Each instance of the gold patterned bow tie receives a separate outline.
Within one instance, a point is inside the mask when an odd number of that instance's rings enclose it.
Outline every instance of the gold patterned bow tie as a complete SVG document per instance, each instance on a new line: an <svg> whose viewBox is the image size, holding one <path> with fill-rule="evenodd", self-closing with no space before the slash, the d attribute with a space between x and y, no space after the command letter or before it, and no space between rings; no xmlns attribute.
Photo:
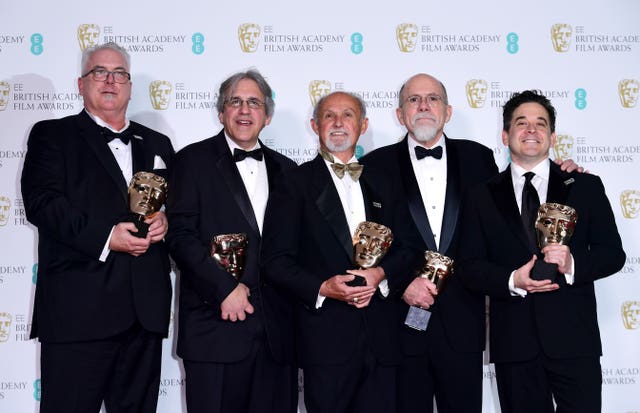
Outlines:
<svg viewBox="0 0 640 413"><path fill-rule="evenodd" d="M324 159L329 162L331 167L338 178L343 179L345 172L349 174L353 181L357 181L362 174L363 166L357 162L347 163L349 164L336 163L334 158L332 154L320 148L320 153L323 158Z"/></svg>

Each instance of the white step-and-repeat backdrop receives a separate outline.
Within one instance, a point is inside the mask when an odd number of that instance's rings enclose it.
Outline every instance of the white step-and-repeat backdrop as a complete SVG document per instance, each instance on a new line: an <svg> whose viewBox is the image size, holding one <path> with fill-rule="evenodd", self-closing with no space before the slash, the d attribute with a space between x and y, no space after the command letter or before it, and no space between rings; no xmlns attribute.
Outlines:
<svg viewBox="0 0 640 413"><path fill-rule="evenodd" d="M112 40L127 48L132 57L133 96L128 116L170 136L176 149L210 136L220 129L213 105L219 83L231 73L254 66L267 77L275 92L276 110L272 123L262 133L263 142L300 163L315 156L317 144L309 123L313 101L328 91L345 90L360 94L367 104L370 128L360 142L358 155L398 140L404 132L395 117L399 86L414 73L427 72L443 80L455 111L446 131L449 137L474 139L493 149L499 166L506 165L508 156L500 141L501 105L512 92L530 88L542 89L558 110L556 157L570 157L604 180L628 257L622 272L596 283L599 318L603 343L603 411L609 413L640 412L640 104L640 4L637 0L541 1L527 3L499 0L476 2L407 0L383 3L334 0L315 2L277 1L216 2L184 0L180 2L134 1L89 2L73 0L58 2L4 0L0 8L0 412L35 412L39 401L39 344L28 339L37 264L37 230L26 221L19 183L28 133L35 121L77 113L83 106L76 86L81 48ZM183 412L184 377L175 350L173 331L166 343L158 412ZM486 363L484 412L499 412L493 367Z"/></svg>

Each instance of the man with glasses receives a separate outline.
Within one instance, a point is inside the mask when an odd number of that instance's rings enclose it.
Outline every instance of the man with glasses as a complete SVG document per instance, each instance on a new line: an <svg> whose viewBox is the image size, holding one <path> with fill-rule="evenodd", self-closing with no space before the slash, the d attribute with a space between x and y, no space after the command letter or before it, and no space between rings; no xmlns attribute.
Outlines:
<svg viewBox="0 0 640 413"><path fill-rule="evenodd" d="M361 159L363 164L386 168L389 174L402 187L411 216L421 236L424 250L436 251L455 260L457 255L460 203L466 190L498 174L498 170L491 150L473 141L448 138L443 130L453 113L445 87L437 78L420 72L407 80L400 89L399 104L396 113L399 122L407 128L407 135L398 143L375 150ZM401 322L404 358L398 372L398 411L403 412L432 412L434 396L439 413L456 412L482 412L482 354L485 343L485 300L482 295L469 293L454 275L439 292L433 283L425 278L415 278L406 287L402 296L405 306ZM420 330L404 325L405 317L411 306L430 310L430 316L425 330ZM567 161L568 165L574 168L573 162Z"/></svg>
<svg viewBox="0 0 640 413"><path fill-rule="evenodd" d="M168 178L167 169L173 159L173 147L167 137L128 119L126 113L131 94L129 54L114 42L84 49L78 86L84 101L84 110L77 115L39 122L31 129L21 183L27 217L39 230L39 260L32 333L41 343L42 412L99 412L103 400L108 412L155 412L159 390L162 338L167 335L170 315L171 291L169 257L163 241L168 225L164 212L158 212L145 221L150 225L147 237L135 237L136 226L127 220L130 214L127 188L134 172L147 171Z"/></svg>
<svg viewBox="0 0 640 413"><path fill-rule="evenodd" d="M286 304L270 286L262 284L259 268L262 226L267 199L279 174L295 166L294 162L265 146L259 139L259 133L270 123L274 110L272 91L265 79L255 70L233 74L221 84L216 106L223 129L215 136L190 145L178 152L169 186L168 213L171 225L167 238L172 255L181 271L179 324L177 354L182 358L186 374L186 399L188 412L295 412L297 401L297 371L292 365L293 352L291 326L281 324L283 320L279 312ZM211 242L214 237L225 234L246 234L247 243L244 250L245 268L235 275L221 267L211 257Z"/></svg>

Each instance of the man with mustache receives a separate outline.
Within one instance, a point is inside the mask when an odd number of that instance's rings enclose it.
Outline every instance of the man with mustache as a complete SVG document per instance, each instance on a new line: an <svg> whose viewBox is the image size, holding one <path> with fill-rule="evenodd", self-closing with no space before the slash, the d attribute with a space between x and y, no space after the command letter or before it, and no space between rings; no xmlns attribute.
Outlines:
<svg viewBox="0 0 640 413"><path fill-rule="evenodd" d="M423 250L435 251L456 260L460 228L459 224L460 202L465 191L497 174L498 170L491 150L473 141L448 138L443 130L453 113L445 87L437 78L420 72L404 82L399 94L399 107L395 110L399 122L407 128L406 137L398 143L375 150L361 159L363 164L384 168L401 188L415 226L421 235ZM406 287L402 296L404 307L401 322L404 358L398 372L398 407L400 412L432 412L434 396L439 412L481 413L482 407L482 354L485 344L485 303L484 296L470 292L461 285L457 277L452 276L442 291L437 291L433 283L423 278L414 278ZM403 324L410 305L430 310L431 314L426 331L415 330ZM575 167L569 160L566 166Z"/></svg>

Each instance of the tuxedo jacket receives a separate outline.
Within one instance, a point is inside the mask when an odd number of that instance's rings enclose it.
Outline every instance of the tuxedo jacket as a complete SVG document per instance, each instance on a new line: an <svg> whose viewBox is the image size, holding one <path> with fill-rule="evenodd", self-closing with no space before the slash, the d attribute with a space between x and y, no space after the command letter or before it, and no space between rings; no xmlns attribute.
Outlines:
<svg viewBox="0 0 640 413"><path fill-rule="evenodd" d="M411 162L407 140L407 135L401 142L374 150L362 159L362 163L385 169L393 181L401 183L403 199L410 211L413 223L420 233L422 250L436 251L457 261L457 249L460 231L460 211L464 193L476 185L496 175L498 171L491 151L481 144L471 141L450 139L445 136L447 170L447 179L442 228L431 228L424 206L423 196L429 197L429 194L421 194ZM484 297L463 287L455 274L448 280L431 308L432 316L440 318L446 337L443 337L454 350L462 352L483 351L485 343L485 310ZM427 337L423 332L403 326L403 348L406 354L415 355L424 353L427 349L426 341ZM440 232L440 246L436 246L433 231ZM403 302L402 321L410 307Z"/></svg>
<svg viewBox="0 0 640 413"><path fill-rule="evenodd" d="M113 226L130 218L127 183L102 133L101 129L85 111L77 115L35 123L30 133L21 184L27 218L38 230L38 268L33 320L32 336L46 342L66 342L92 340L110 337L124 331L138 321L144 329L166 335L169 321L171 296L169 255L164 242L153 243L145 254L135 257L127 253L110 251L105 262L99 260ZM134 134L131 144L134 171L149 171L167 178L167 167L171 167L173 148L167 137L135 122L130 122L129 130Z"/></svg>
<svg viewBox="0 0 640 413"><path fill-rule="evenodd" d="M561 203L575 208L578 217L575 231L568 244L575 263L574 284L567 285L564 276L558 276L560 288L552 292L528 294L524 297L512 296L508 288L508 280L512 272L528 262L536 251L528 243L514 193L510 168L475 190L473 195L465 205L462 222L459 275L470 288L490 296L490 348L492 361L496 363L528 360L541 353L552 358L572 358L601 355L601 345L597 320L594 281L612 274L622 268L625 258L613 214L601 181L596 175L562 172L558 166L551 162L546 202Z"/></svg>
<svg viewBox="0 0 640 413"><path fill-rule="evenodd" d="M167 238L172 256L180 270L179 323L177 353L185 360L229 363L241 360L248 356L256 339L261 338L267 328L269 343L277 359L284 359L288 353L282 349L282 340L290 339L292 333L279 325L278 306L285 304L276 296L277 292L266 291L260 284L259 254L262 242L258 226L250 200L222 130L218 135L190 145L178 152L171 181L167 209L170 226ZM231 274L219 268L210 255L210 244L213 236L228 233L247 233L248 245L245 251L245 268L238 282ZM232 322L222 320L220 306L222 302L237 286L239 281L251 288L249 300L256 312L243 321ZM294 167L296 163L261 144L268 176L270 192L274 181L282 171ZM289 359L293 351L290 344L288 348Z"/></svg>
<svg viewBox="0 0 640 413"><path fill-rule="evenodd" d="M299 363L303 365L342 364L363 348L363 342L372 351L378 362L392 364L399 362L401 353L399 348L397 319L398 301L391 298L383 298L377 291L367 308L359 309L342 301L326 298L320 308L316 309L316 302L322 282L338 274L346 274L346 270L358 268L354 262L352 238L339 196L324 160L318 156L284 176L269 200L263 234L262 264L266 282L280 289L295 302L294 313ZM366 165L359 180L362 189L367 220L386 225L395 234L393 243L380 265L384 268L392 296L397 293L415 260L418 250L411 248L411 227L407 211L399 202L394 185L382 171Z"/></svg>

